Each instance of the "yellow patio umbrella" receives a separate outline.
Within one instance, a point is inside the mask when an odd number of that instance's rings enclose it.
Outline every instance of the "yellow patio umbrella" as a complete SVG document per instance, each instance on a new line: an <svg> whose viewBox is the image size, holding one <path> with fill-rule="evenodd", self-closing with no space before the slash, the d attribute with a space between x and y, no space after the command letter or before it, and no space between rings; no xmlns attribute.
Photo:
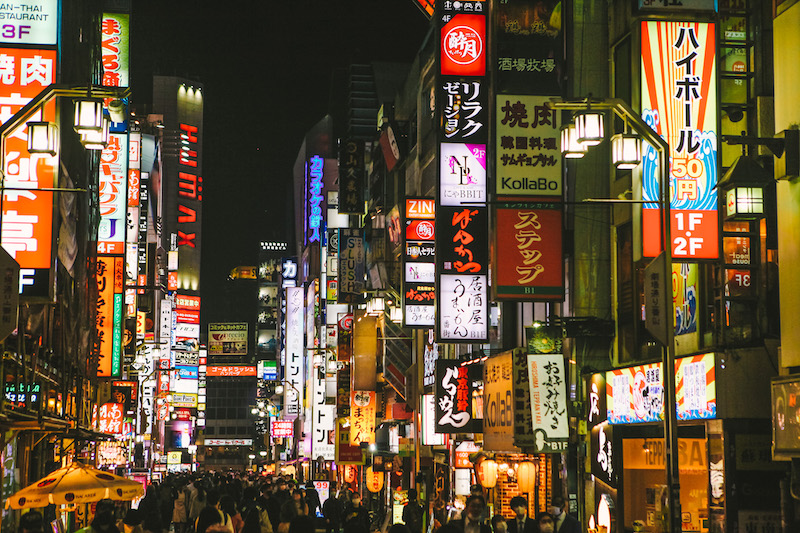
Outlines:
<svg viewBox="0 0 800 533"><path fill-rule="evenodd" d="M53 472L47 476L7 498L4 507L16 509L39 507L44 507L50 504L63 505L92 503L103 499L120 500L130 500L144 495L144 488L141 483L100 470L90 467L79 462L74 462Z"/></svg>

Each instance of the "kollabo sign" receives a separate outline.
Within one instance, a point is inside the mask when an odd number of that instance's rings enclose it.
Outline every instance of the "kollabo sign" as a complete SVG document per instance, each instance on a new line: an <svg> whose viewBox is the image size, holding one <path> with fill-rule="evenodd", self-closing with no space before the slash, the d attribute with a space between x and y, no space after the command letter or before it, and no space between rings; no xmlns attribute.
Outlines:
<svg viewBox="0 0 800 533"><path fill-rule="evenodd" d="M558 116L556 110L547 108L546 103L550 97L543 96L509 95L500 95L496 99L497 118L496 123L496 167L497 171L496 190L497 195L521 195L562 197L561 156L557 140L559 135Z"/></svg>
<svg viewBox="0 0 800 533"><path fill-rule="evenodd" d="M670 168L671 248L674 259L716 259L718 255L717 170L717 127L716 48L715 25L711 23L658 21L643 21L641 26L642 118L669 144ZM659 171L655 148L645 142L643 153L642 195L645 202L642 215L643 255L654 258L661 250L660 227L660 212L656 203L659 198Z"/></svg>
<svg viewBox="0 0 800 533"><path fill-rule="evenodd" d="M484 385L484 416L483 420L484 442L484 449L496 451L517 451L513 441L514 433L514 408L512 395L513 377L513 361L511 352L506 352L490 357L485 361L483 377Z"/></svg>

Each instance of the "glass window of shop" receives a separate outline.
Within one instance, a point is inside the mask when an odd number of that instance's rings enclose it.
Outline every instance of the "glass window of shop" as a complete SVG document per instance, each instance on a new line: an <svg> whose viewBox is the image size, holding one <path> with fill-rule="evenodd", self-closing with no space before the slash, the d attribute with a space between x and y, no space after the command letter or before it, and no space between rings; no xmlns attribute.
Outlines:
<svg viewBox="0 0 800 533"><path fill-rule="evenodd" d="M624 531L644 531L652 533L661 533L666 531L666 513L665 504L667 496L664 441L657 438L629 438L623 440L623 487ZM705 438L679 438L679 456L681 495L682 529L683 533L707 533L708 503L708 474L707 443Z"/></svg>

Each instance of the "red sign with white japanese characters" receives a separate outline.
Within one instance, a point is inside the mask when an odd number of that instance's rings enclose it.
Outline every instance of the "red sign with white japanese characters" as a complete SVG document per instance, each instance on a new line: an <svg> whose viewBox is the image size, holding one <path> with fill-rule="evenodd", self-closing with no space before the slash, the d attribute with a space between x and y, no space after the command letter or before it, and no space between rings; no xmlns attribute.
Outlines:
<svg viewBox="0 0 800 533"><path fill-rule="evenodd" d="M503 202L498 204L496 212L495 281L495 290L499 299L529 300L536 301L563 299L562 215L561 203L544 202Z"/></svg>
<svg viewBox="0 0 800 533"><path fill-rule="evenodd" d="M44 154L30 154L27 150L27 125L23 124L7 135L4 141L4 162L2 170L4 174L2 212L2 245L23 269L51 269L53 193L36 190L54 187L57 168L57 157ZM57 52L53 50L0 48L0 61L2 65L0 72L0 122L5 122L50 84L55 83ZM45 121L56 122L55 102L49 102L44 109L33 114L27 121Z"/></svg>
<svg viewBox="0 0 800 533"><path fill-rule="evenodd" d="M123 434L123 405L118 403L104 403L100 408L97 422L99 431L103 433L114 434Z"/></svg>
<svg viewBox="0 0 800 533"><path fill-rule="evenodd" d="M271 437L276 438L293 437L294 423L292 420L282 420L277 419L272 420L271 433Z"/></svg>
<svg viewBox="0 0 800 533"><path fill-rule="evenodd" d="M441 28L441 74L459 76L485 76L486 68L486 17L482 15L475 15L457 14Z"/></svg>
<svg viewBox="0 0 800 533"><path fill-rule="evenodd" d="M175 309L200 310L200 304L201 300L199 296L192 296L188 295L178 294L175 300Z"/></svg>

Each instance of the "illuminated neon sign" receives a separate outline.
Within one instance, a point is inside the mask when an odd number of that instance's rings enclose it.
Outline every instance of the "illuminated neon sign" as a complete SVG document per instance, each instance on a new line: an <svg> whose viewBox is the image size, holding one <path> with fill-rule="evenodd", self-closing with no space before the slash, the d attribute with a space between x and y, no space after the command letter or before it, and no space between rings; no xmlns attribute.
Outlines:
<svg viewBox="0 0 800 533"><path fill-rule="evenodd" d="M309 198L308 227L311 233L308 238L309 242L320 242L320 228L322 220L322 209L321 204L323 200L322 192L323 186L323 170L324 160L320 157L315 155L310 159L309 168Z"/></svg>

